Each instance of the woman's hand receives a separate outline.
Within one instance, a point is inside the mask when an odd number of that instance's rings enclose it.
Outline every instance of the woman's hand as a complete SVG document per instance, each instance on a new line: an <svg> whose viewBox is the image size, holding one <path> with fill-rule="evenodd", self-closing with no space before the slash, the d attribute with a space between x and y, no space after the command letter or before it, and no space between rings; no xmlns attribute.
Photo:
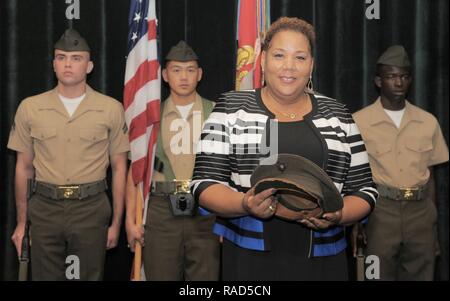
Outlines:
<svg viewBox="0 0 450 301"><path fill-rule="evenodd" d="M246 212L254 216L264 219L270 218L275 214L276 210L277 202L273 194L277 191L274 189L268 189L261 192L255 195L254 194L254 187L244 194L242 201L242 206Z"/></svg>
<svg viewBox="0 0 450 301"><path fill-rule="evenodd" d="M300 223L306 226L315 230L321 230L326 229L335 225L339 224L342 218L342 210L338 210L338 211L322 214L324 215L320 218L315 218L313 217L306 219L301 220Z"/></svg>

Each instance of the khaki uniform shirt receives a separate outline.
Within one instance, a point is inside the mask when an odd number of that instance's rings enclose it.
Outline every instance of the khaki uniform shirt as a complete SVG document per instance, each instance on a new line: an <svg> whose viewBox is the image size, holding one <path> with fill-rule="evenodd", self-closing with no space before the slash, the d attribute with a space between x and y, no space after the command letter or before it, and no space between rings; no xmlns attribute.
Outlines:
<svg viewBox="0 0 450 301"><path fill-rule="evenodd" d="M16 151L34 155L33 165L35 169L36 180L58 185L81 184L97 181L105 178L110 156L129 151L129 143L123 108L119 102L105 95L99 93L87 86L85 97L71 117L70 118L61 100L56 89L23 100L18 108L9 138L8 148Z"/></svg>
<svg viewBox="0 0 450 301"><path fill-rule="evenodd" d="M190 111L186 120L183 119L176 106L173 102L170 97L165 100L161 118L161 130L163 149L169 161L177 181L178 180L190 180L193 174L197 144L200 139L204 119L202 99L197 93L193 106ZM155 181L165 181L164 174L155 171L152 180Z"/></svg>
<svg viewBox="0 0 450 301"><path fill-rule="evenodd" d="M360 130L366 146L375 183L400 188L411 188L426 184L430 176L429 167L449 160L448 148L445 141L440 127L435 117L431 114L407 102L402 120L398 129L383 108L379 98L375 103L355 113L353 117Z"/></svg>

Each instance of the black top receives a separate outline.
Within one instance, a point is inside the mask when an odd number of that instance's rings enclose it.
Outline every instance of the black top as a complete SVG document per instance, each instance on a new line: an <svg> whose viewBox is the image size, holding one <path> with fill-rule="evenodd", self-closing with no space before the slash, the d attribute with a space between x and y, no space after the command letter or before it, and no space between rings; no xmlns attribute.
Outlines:
<svg viewBox="0 0 450 301"><path fill-rule="evenodd" d="M258 251L241 248L224 239L223 247L223 280L346 280L347 274L345 251L336 256L326 257L309 258L310 249L310 242L312 238L312 231L298 223L287 221L274 217L264 223L264 235L268 251ZM319 166L324 166L323 141L319 133L314 130L311 120L317 106L315 98L312 96L313 111L304 116L304 121L278 122L278 152L303 156ZM268 116L274 116L270 111ZM256 95L260 99L260 92ZM261 100L259 104L264 106Z"/></svg>

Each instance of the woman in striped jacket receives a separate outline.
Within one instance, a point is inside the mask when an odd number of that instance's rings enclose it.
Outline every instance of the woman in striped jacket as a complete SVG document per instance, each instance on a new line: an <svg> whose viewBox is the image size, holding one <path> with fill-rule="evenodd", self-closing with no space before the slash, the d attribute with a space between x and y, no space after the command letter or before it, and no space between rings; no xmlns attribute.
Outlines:
<svg viewBox="0 0 450 301"><path fill-rule="evenodd" d="M202 207L218 215L214 229L215 233L224 237L222 257L222 280L347 280L346 243L343 226L360 220L367 216L373 208L377 197L365 148L358 129L344 105L332 99L315 93L307 87L312 73L315 35L313 27L305 21L295 18L281 18L270 27L264 42L261 62L265 78L265 88L249 91L224 93L206 123L199 144L191 190ZM291 222L274 217L276 201L270 188L255 195L250 183L250 176L261 160L276 153L298 154L312 161L325 170L343 196L344 204L342 210L325 214L319 218L312 218L298 222Z"/></svg>

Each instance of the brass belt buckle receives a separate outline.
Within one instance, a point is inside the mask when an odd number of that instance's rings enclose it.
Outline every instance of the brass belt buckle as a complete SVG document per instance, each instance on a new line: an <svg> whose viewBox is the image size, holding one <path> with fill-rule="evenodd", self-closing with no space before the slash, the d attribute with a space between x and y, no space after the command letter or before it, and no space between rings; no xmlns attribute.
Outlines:
<svg viewBox="0 0 450 301"><path fill-rule="evenodd" d="M63 199L71 199L78 198L79 196L79 186L61 186L57 188L61 191Z"/></svg>
<svg viewBox="0 0 450 301"><path fill-rule="evenodd" d="M175 190L174 194L175 194L186 193L184 194L190 193L189 185L190 181L188 180L181 180L183 181L174 180L175 182Z"/></svg>
<svg viewBox="0 0 450 301"><path fill-rule="evenodd" d="M404 188L403 191L403 197L405 200L409 200L413 199L414 195L414 192L418 190L417 188Z"/></svg>

